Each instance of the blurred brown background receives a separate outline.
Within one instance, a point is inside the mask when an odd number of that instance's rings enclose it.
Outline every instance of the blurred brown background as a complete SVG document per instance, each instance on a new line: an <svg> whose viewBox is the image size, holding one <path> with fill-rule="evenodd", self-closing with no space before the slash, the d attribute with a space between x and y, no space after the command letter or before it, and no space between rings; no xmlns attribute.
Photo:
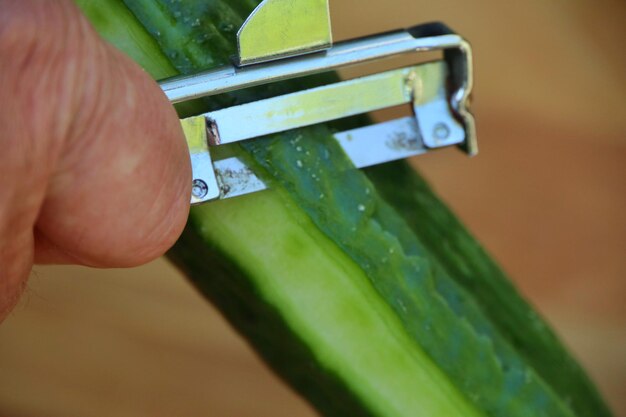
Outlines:
<svg viewBox="0 0 626 417"><path fill-rule="evenodd" d="M626 54L622 46L626 38L626 3L621 0L528 0L520 3L495 0L382 1L331 0L335 37L343 39L434 20L444 20L473 42L476 58L476 89L474 105L478 120L481 155L471 161L450 149L414 161L551 323L593 376L618 415L626 416L626 179ZM164 259L134 270L104 271L64 267L40 267L34 272L24 302L0 328L0 417L76 416L314 416L313 410L275 378L222 320Z"/></svg>

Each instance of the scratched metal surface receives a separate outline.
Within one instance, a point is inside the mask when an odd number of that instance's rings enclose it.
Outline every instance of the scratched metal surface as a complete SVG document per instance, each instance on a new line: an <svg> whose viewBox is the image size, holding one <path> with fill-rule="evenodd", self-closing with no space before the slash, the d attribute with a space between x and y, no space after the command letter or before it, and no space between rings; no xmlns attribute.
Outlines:
<svg viewBox="0 0 626 417"><path fill-rule="evenodd" d="M626 415L626 306L623 301L626 290L626 230L624 181L626 165L626 116L622 100L626 95L626 58L617 39L625 39L626 3L620 0L557 2L534 0L516 3L493 0L440 0L436 2L397 0L364 4L362 0L334 0L331 5L335 39L343 39L435 19L442 19L473 41L476 57L477 92L475 100L482 154L471 161L452 151L417 158L415 162L554 325L594 377L619 415ZM164 260L145 267L126 271L100 271L65 267L36 269L23 303L0 328L0 417L73 416L313 416L311 409L266 370L243 343Z"/></svg>

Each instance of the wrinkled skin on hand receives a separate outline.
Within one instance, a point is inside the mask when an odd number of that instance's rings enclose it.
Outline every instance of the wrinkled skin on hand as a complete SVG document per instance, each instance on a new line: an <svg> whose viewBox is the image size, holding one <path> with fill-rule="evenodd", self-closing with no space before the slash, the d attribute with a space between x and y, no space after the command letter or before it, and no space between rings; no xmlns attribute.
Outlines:
<svg viewBox="0 0 626 417"><path fill-rule="evenodd" d="M131 60L100 39L70 0L0 0L0 159L0 321L16 303L34 263L70 263L101 267L127 267L142 264L159 256L173 244L181 232L188 214L191 177L189 157L177 116L157 84Z"/></svg>

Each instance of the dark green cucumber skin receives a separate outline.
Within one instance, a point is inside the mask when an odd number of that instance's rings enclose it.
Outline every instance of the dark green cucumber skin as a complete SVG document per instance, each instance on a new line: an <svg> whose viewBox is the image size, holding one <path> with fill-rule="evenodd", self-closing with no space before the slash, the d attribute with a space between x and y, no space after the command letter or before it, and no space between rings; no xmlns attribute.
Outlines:
<svg viewBox="0 0 626 417"><path fill-rule="evenodd" d="M592 413L571 401L579 415L610 415L588 399L593 397L580 381L580 375L570 372L566 375L577 377L571 385L579 390L557 383L569 369L540 368L537 357L549 348L559 357L564 351L539 319L529 323L516 323L522 327L506 326L493 319L497 306L504 310L514 301L513 312L534 313L506 282L498 287L504 292L466 292L468 275L453 253L436 251L436 236L442 232L454 234L459 225L453 221L434 223L430 229L418 228L407 214L406 202L393 198L392 188L385 189L384 182L378 181L376 188L403 214L415 233L410 233L403 223L388 224L394 217L391 208L379 205L382 214L376 219L400 239L405 252L419 258L425 273L417 277L415 281L426 280L454 311L448 322L451 332L462 318L472 323L473 329L460 339L474 345L445 344L447 335L432 336L429 329L445 321L439 314L405 314L407 329L461 388L490 415L507 416L520 415L569 415L536 373L560 394L562 401L579 399ZM183 236L171 253L171 257L189 274L201 291L216 303L233 324L253 343L269 363L302 392L326 415L367 415L368 411L353 397L340 380L311 363L305 346L295 338L277 313L257 298L240 270L214 251L195 230L192 216ZM247 1L223 3L218 1L194 2L156 1L169 20L166 26L145 12L141 1L125 1L127 5L152 34L178 71L186 73L226 63L234 52L233 33L257 2ZM290 190L298 204L304 207L314 201L317 194L299 195L302 190L319 193L315 182L302 181L292 166L279 166L290 150L273 143L279 157L268 155L269 143L260 141L245 146L252 156L250 161L266 168L265 177ZM381 253L381 248L364 254L354 242L342 242L342 238L349 235L347 211L340 211L339 222L334 224L324 217L323 208L313 206L307 211L319 227L366 269L372 262L372 254ZM237 103L325 81L323 76L318 79L279 84L205 101L204 106L210 108ZM392 303L399 297L407 298L395 308L402 317L402 305L411 304L420 306L398 281L386 282L379 269L369 274L374 284ZM468 372L472 366L470 352L479 357L486 352L506 362L507 372ZM528 408L524 410L497 402L505 392L527 396ZM497 353L481 348L481 335L487 335L495 342ZM532 379L534 385L523 392L516 386L522 377ZM442 204L431 193L426 199L420 195L422 206ZM405 173L406 165L399 163L386 167L396 173ZM486 281L501 280L500 276L490 271L480 276ZM404 190L413 186L410 175L399 178ZM310 158L315 164L324 150L309 142L307 149L316 150L318 159ZM352 196L343 202L368 201L366 196ZM355 177L342 185L349 187L351 180L362 186L364 179ZM325 170L346 162L339 158ZM293 366L303 363L311 364L305 370ZM385 171L370 170L370 177L376 179L376 173ZM331 135L327 131L318 135L327 138ZM181 47L181 37L190 43ZM530 367L520 359L518 349ZM280 178L295 178L291 183ZM327 150L334 144L324 143ZM540 343L532 342L536 335ZM202 23L194 24L201 17Z"/></svg>
<svg viewBox="0 0 626 417"><path fill-rule="evenodd" d="M519 293L502 270L489 256L482 247L444 203L434 193L429 185L407 163L394 163L366 169L366 174L386 200L398 211L451 276L472 294L492 322L534 369L564 398L572 404L572 408L581 416L608 417L612 415L595 386L582 368L564 347L554 332Z"/></svg>

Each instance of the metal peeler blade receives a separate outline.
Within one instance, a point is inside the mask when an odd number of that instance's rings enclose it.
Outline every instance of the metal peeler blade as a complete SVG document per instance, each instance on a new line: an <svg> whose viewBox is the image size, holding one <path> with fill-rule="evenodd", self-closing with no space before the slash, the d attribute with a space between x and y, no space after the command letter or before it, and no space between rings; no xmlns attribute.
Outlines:
<svg viewBox="0 0 626 417"><path fill-rule="evenodd" d="M428 63L393 70L206 113L182 121L189 144L194 178L192 204L236 196L266 189L265 185L245 164L234 158L214 162L209 154L212 147L325 122L402 104L410 105L413 116L336 134L336 139L357 168L373 165L424 153L433 149L456 145L471 156L478 152L474 119L469 109L469 98L472 87L472 55L469 43L442 24L435 23L339 43L333 46L328 13L328 0L265 0L255 10L238 33L239 56L235 64L191 76L178 77L161 82L161 87L172 103L179 102L328 71L398 55L427 51L443 51L443 59ZM278 16L288 21L278 34L272 23ZM313 30L304 35L298 32L308 17ZM301 11L307 8L316 12L309 16ZM255 42L259 39L267 39L262 47Z"/></svg>

